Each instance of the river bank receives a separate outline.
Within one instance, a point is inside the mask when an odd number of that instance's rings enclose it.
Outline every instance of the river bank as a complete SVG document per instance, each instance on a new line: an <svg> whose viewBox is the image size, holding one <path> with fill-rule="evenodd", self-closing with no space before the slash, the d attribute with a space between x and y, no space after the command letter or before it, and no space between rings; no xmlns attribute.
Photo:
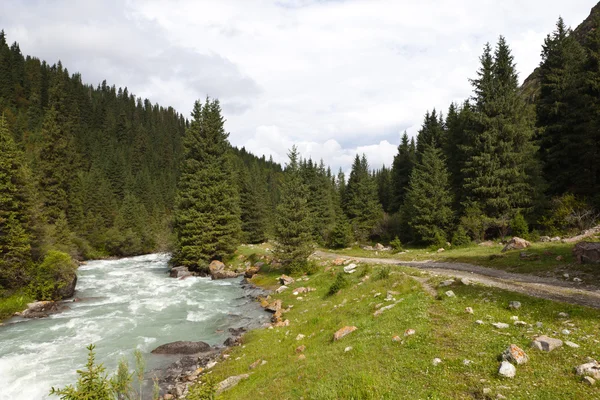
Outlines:
<svg viewBox="0 0 600 400"><path fill-rule="evenodd" d="M174 361L173 358L150 354L151 350L163 344L179 340L203 340L212 346L221 345L230 335L227 328L244 326L266 318L265 313L240 285L242 278L224 281L213 281L208 278L192 277L181 280L168 277L168 255L155 254L125 259L92 261L80 267L76 297L87 300L69 303L70 310L44 318L25 321L16 319L6 321L0 329L0 400L15 400L47 399L49 388L74 383L77 378L75 370L84 366L86 358L86 346L93 342L96 346L97 360L105 364L108 372L113 372L120 357L128 358L132 366L132 351L137 348L145 354L149 371L165 368Z"/></svg>

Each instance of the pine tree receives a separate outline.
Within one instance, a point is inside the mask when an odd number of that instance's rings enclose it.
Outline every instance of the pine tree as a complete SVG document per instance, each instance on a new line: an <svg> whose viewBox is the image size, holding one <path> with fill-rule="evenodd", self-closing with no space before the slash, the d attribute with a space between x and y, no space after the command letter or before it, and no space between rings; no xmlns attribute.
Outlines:
<svg viewBox="0 0 600 400"><path fill-rule="evenodd" d="M378 190L378 195L379 201L382 207L385 212L390 212L392 200L392 187L391 172L384 164L381 169L377 172L375 176Z"/></svg>
<svg viewBox="0 0 600 400"><path fill-rule="evenodd" d="M464 177L463 172L467 159L467 146L469 143L468 132L470 128L469 124L472 119L471 112L471 105L466 101L460 109L455 103L451 103L446 119L446 140L444 148L444 152L448 168L450 175L452 191L455 196L455 203L454 207L457 211L461 209L461 204L464 200L463 193Z"/></svg>
<svg viewBox="0 0 600 400"><path fill-rule="evenodd" d="M450 188L449 176L441 149L430 145L425 145L423 149L422 158L412 171L406 199L406 207L411 217L409 223L416 234L417 240L431 244L442 244L446 242L449 227L453 219L453 213L451 206L453 201Z"/></svg>
<svg viewBox="0 0 600 400"><path fill-rule="evenodd" d="M260 172L256 166L246 167L245 165L240 168L239 174L241 218L244 243L261 243L266 240L267 226L267 210L265 202L267 198L264 188L260 183Z"/></svg>
<svg viewBox="0 0 600 400"><path fill-rule="evenodd" d="M284 179L281 189L281 200L277 207L277 216L275 230L276 245L275 250L275 256L280 260L287 270L294 272L300 272L304 270L307 264L307 260L312 251L309 212L307 201L308 192L300 174L299 155L295 145L288 154L289 161L285 170Z"/></svg>
<svg viewBox="0 0 600 400"><path fill-rule="evenodd" d="M199 269L205 269L211 260L222 260L233 254L239 242L240 230L240 217L239 198L230 157L230 147L227 134L223 128L224 122L218 100L207 99L204 105L196 101L192 114L193 119L184 139L184 160L182 164L177 193L174 227L177 238L177 247L174 254L173 263L180 264Z"/></svg>
<svg viewBox="0 0 600 400"><path fill-rule="evenodd" d="M355 237L360 240L366 240L369 236L376 222L381 218L383 211L381 205L378 200L376 183L369 173L369 166L365 155L363 154L362 158L356 155L346 189L345 198L344 210L351 223Z"/></svg>
<svg viewBox="0 0 600 400"><path fill-rule="evenodd" d="M403 204L410 177L415 161L415 149L414 142L410 143L406 132L404 132L397 153L394 158L391 170L391 176L392 196L390 204L390 212L397 212Z"/></svg>
<svg viewBox="0 0 600 400"><path fill-rule="evenodd" d="M438 115L435 108L431 113L427 112L424 118L423 124L417 135L417 142L416 147L417 157L419 160L424 150L427 145L434 145L441 148L445 146L445 129L443 117L442 115Z"/></svg>
<svg viewBox="0 0 600 400"><path fill-rule="evenodd" d="M478 79L472 80L475 92L472 130L469 134L468 159L463 170L466 199L465 206L478 208L488 217L495 221L495 225L501 232L507 229L508 222L517 209L532 207L534 192L538 188L533 186L526 172L535 170L536 150L532 142L533 130L529 110L519 93L517 74L510 50L503 37L500 38L492 59L490 45L485 48Z"/></svg>
<svg viewBox="0 0 600 400"><path fill-rule="evenodd" d="M27 189L29 184L26 180L22 155L15 144L3 115L0 119L0 288L7 289L17 288L27 283L31 259L30 235L27 231L28 217L27 209L29 202L27 198Z"/></svg>

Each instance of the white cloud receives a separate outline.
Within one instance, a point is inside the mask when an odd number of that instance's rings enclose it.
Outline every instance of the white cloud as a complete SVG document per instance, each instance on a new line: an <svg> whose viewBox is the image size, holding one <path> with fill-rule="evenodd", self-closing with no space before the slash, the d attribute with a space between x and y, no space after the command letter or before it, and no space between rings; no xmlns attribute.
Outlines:
<svg viewBox="0 0 600 400"><path fill-rule="evenodd" d="M141 0L88 0L84 2L3 0L0 4L0 26L6 29L9 39L19 41L23 51L53 62L60 58L70 71L80 71L87 82L96 83L103 79L164 105L170 105L187 115L195 99L208 95L221 98L232 144L285 162L288 147L296 143L303 155L317 160L322 158L335 169L340 166L347 170L356 152L366 152L372 166L390 165L402 132L416 133L426 110L434 108L445 112L451 101L462 101L470 95L469 78L474 76L483 44L504 34L512 47L522 80L537 66L543 38L551 31L558 16L562 14L568 24L575 26L584 19L595 4L593 0L552 1L432 0L410 1L360 0L336 1L310 0L255 0L251 1Z"/></svg>

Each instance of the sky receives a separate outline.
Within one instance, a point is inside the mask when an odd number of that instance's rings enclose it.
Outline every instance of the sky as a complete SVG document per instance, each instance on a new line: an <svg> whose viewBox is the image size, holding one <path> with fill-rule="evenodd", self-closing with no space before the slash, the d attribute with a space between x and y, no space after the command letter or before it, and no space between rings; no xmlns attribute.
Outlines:
<svg viewBox="0 0 600 400"><path fill-rule="evenodd" d="M499 35L504 35L512 49L521 81L539 64L542 41L553 29L559 15L574 28L588 16L595 0L418 0L218 0L0 0L0 29L4 29L10 42L17 41L23 52L54 63L60 59L70 72L81 72L84 82L96 85L106 79L109 84L128 88L130 92L164 106L172 106L187 117L195 100L208 97L220 99L231 144L285 163L288 149L295 143L304 158L323 159L335 172L339 167L348 172L355 154L366 153L372 169L391 164L403 131L415 137L427 110L446 111L451 102L462 102L472 94L469 79L475 77L484 44L496 42Z"/></svg>

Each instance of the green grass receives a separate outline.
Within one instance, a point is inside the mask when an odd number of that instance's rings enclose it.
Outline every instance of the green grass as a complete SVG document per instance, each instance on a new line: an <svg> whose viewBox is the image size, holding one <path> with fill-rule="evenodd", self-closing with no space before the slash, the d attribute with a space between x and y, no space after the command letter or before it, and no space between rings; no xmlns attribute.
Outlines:
<svg viewBox="0 0 600 400"><path fill-rule="evenodd" d="M408 252L404 254L394 254L388 251L368 251L357 247L338 251L323 250L351 257L386 258L407 261L421 261L430 260L467 263L504 270L517 273L531 273L541 275L560 275L567 270L590 274L596 277L600 277L600 270L589 265L576 264L571 252L574 244L564 243L533 243L531 247L524 250L515 250L502 253L503 245L495 244L490 247L479 246L475 245L461 248L449 248L441 253L421 248L407 248ZM525 258L520 257L521 251L525 251L529 257ZM557 261L559 256L563 259Z"/></svg>
<svg viewBox="0 0 600 400"><path fill-rule="evenodd" d="M302 301L289 290L272 297L283 299L284 308L294 306L283 316L291 321L290 327L254 330L244 337L244 346L229 349L230 358L216 366L211 373L218 381L233 375L251 373L251 377L218 397L224 399L472 399L494 398L500 393L511 399L600 398L600 388L587 386L573 373L573 368L585 361L585 357L599 357L597 345L600 311L538 299L489 288L459 284L439 290L441 301L429 296L411 275L419 275L419 270L394 266L389 278L380 280L375 278L382 267L373 265L370 278L362 283L357 273L348 276L351 284L332 297L326 295L342 266L312 275L308 281L298 281L291 287L308 286L316 288L315 292L301 295ZM503 379L497 375L498 355L512 343L522 347L530 357L530 363L517 367L517 377L511 380ZM528 347L531 340L537 333L574 341L582 346L577 350L565 346L550 353L543 353ZM388 289L399 293L393 296L399 303L378 317L372 316L378 303L391 304L384 300ZM274 287L279 272L274 270L255 276L253 283ZM358 330L337 342L331 340L335 331L346 325L357 326ZM526 327L514 326L510 318L514 314L531 325ZM511 325L509 329L499 331L491 326L490 322L505 322ZM510 300L520 301L523 307L517 311L508 310L507 305ZM266 360L267 364L250 371L248 366L257 360ZM305 344L305 360L299 360L296 348ZM457 298L448 298L442 293L450 289L456 293ZM570 320L558 319L559 312L570 313ZM409 328L416 330L416 335L405 337L404 331ZM431 362L437 356L444 361L435 368ZM474 316L464 312L466 306L474 307ZM573 332L568 337L560 333L565 327ZM491 389L490 398L483 394L483 388ZM400 335L402 342L391 341L394 335ZM297 334L306 335L304 339L296 341ZM474 324L477 319L485 321L485 325ZM469 366L462 363L465 359L473 361ZM538 321L543 323L541 329L535 325Z"/></svg>
<svg viewBox="0 0 600 400"><path fill-rule="evenodd" d="M34 301L34 299L27 295L22 293L18 293L5 297L0 297L0 322L11 317L15 312L22 311L27 308L27 304Z"/></svg>

